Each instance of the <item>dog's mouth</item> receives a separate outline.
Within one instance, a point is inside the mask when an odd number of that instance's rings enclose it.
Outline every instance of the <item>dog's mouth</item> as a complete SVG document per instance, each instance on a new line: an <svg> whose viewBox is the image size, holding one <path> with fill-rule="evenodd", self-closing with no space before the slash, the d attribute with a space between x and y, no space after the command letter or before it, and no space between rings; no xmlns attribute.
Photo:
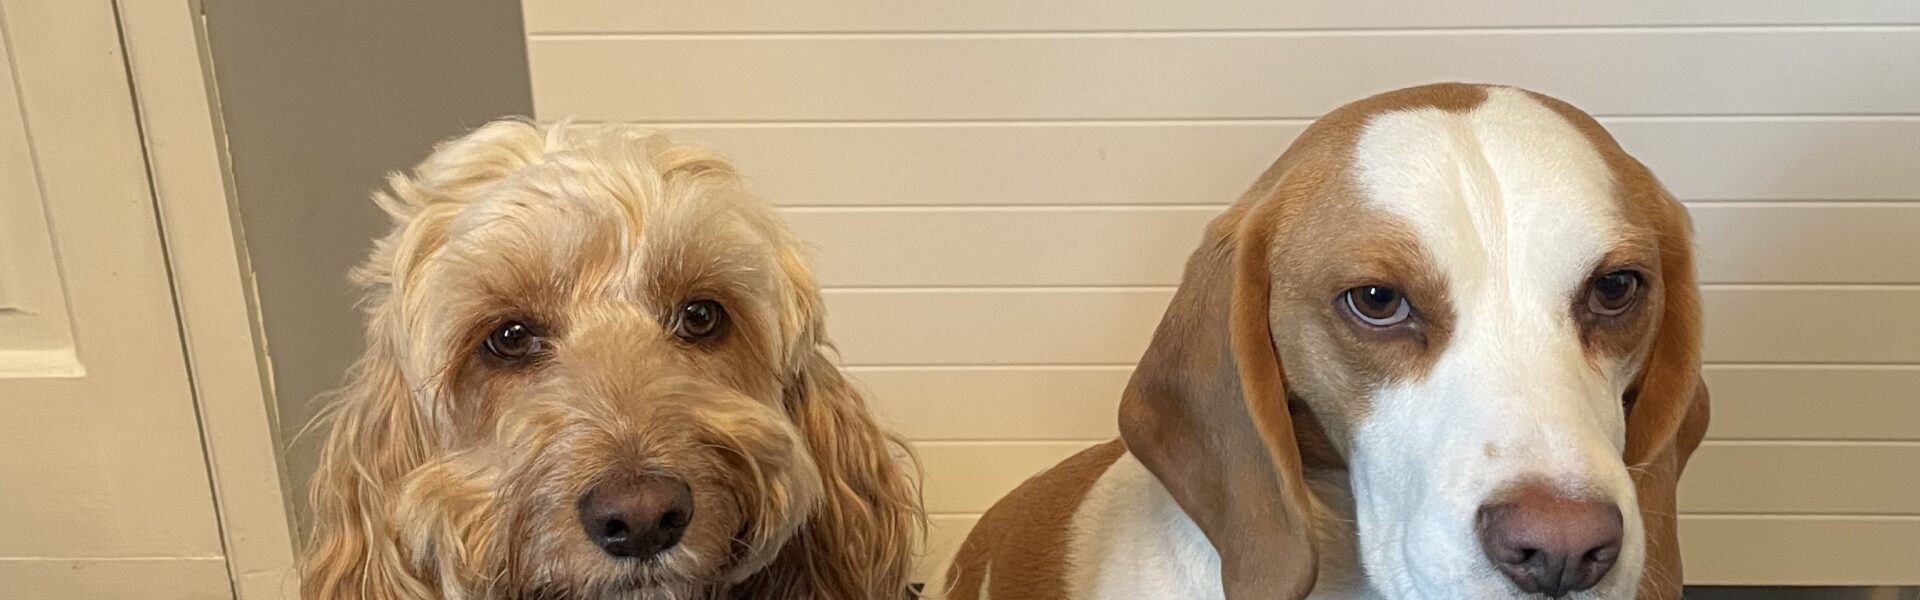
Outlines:
<svg viewBox="0 0 1920 600"><path fill-rule="evenodd" d="M516 600L572 600L579 597L570 591L550 586L541 586L527 590Z"/></svg>
<svg viewBox="0 0 1920 600"><path fill-rule="evenodd" d="M686 587L658 571L657 565L636 566L608 577L595 579L592 583L584 582L551 582L535 585L518 596L514 600L598 600L632 598L650 598Z"/></svg>

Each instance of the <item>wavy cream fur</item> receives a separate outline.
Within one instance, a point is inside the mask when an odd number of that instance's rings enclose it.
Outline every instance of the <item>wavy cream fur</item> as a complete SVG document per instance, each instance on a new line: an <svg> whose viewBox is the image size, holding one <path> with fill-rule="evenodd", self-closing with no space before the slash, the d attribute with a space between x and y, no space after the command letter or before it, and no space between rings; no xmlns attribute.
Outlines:
<svg viewBox="0 0 1920 600"><path fill-rule="evenodd" d="M410 174L390 177L390 191L374 197L396 224L353 277L365 289L369 347L328 409L330 432L312 488L315 529L303 572L303 595L309 598L734 598L897 599L904 593L920 512L907 446L872 420L861 397L833 364L820 296L800 246L765 204L744 191L731 165L712 154L627 126L587 130L503 120L443 144ZM608 473L664 473L689 481L695 496L694 517L681 543L649 561L612 560L590 544L575 522L573 499ZM487 332L510 319L542 323L550 339L544 356L531 365L503 366L477 350ZM674 336L669 321L678 304L695 295L722 299L731 318L726 336L699 346Z"/></svg>

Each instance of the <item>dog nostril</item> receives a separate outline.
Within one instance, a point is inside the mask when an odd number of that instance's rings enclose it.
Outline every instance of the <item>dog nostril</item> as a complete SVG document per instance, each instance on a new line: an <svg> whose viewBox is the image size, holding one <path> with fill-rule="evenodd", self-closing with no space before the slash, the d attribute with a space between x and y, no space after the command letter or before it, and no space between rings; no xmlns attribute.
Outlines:
<svg viewBox="0 0 1920 600"><path fill-rule="evenodd" d="M666 513L662 516L658 524L658 528L665 529L680 528L685 526L688 521L685 512L674 510Z"/></svg>
<svg viewBox="0 0 1920 600"><path fill-rule="evenodd" d="M602 535L605 539L623 538L630 533L628 527L624 521L617 519L613 519L606 522Z"/></svg>
<svg viewBox="0 0 1920 600"><path fill-rule="evenodd" d="M576 508L581 528L589 540L610 556L617 558L649 558L678 544L693 516L693 500L690 488L680 479L650 475L646 477L615 477L593 487L578 498Z"/></svg>
<svg viewBox="0 0 1920 600"><path fill-rule="evenodd" d="M1617 559L1619 549L1617 545L1609 545L1597 548L1590 552L1586 558L1588 561L1599 562L1611 562Z"/></svg>

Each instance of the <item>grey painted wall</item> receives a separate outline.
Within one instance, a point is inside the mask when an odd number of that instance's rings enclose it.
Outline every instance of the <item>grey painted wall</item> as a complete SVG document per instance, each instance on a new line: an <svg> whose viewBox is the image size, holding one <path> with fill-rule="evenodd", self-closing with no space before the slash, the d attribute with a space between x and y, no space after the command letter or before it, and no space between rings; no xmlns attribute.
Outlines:
<svg viewBox="0 0 1920 600"><path fill-rule="evenodd" d="M346 274L389 224L369 198L388 172L411 167L437 142L504 115L531 115L532 104L520 5L516 0L324 0L203 0L204 16L247 246L255 272L274 379L282 438L291 444L285 455L289 492L304 520L307 477L315 464L318 433L294 436L315 414L314 397L339 386L344 371L363 348L362 324Z"/></svg>

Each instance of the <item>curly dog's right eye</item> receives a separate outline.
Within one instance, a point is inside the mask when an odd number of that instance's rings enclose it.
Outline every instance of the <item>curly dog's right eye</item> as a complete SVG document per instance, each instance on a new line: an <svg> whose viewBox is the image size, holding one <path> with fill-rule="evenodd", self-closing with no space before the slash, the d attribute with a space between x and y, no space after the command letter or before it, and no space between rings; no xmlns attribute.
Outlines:
<svg viewBox="0 0 1920 600"><path fill-rule="evenodd" d="M727 313L723 305L716 301L708 299L700 299L687 302L681 306L674 327L675 334L685 340L694 341L711 338L722 332L727 324Z"/></svg>
<svg viewBox="0 0 1920 600"><path fill-rule="evenodd" d="M537 354L544 349L545 341L538 331L527 324L515 321L507 323L497 328L487 336L484 342L484 350L493 356L508 361L521 361Z"/></svg>

